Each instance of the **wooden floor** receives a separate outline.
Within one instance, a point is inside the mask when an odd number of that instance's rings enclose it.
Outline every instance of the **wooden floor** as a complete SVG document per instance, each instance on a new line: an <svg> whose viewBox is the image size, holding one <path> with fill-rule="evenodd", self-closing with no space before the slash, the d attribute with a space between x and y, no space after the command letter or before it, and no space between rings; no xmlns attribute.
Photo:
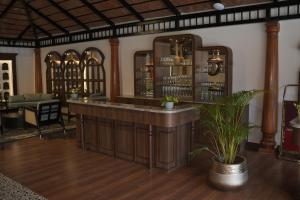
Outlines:
<svg viewBox="0 0 300 200"><path fill-rule="evenodd" d="M271 155L266 155L255 152L247 152L249 167L249 181L246 187L234 192L223 192L213 188L208 184L207 177L207 169L210 162L205 159L199 159L193 162L192 167L181 168L170 173L155 169L151 173L148 169L141 165L99 154L91 152L82 152L77 146L74 139L52 139L40 140L37 138L31 138L7 145L0 152L0 172L35 191L49 199L61 199L65 200L70 199L94 199L143 200L147 199L152 200L170 199L175 200L188 199L197 200L195 199L223 200L248 199L263 200L300 199L300 166L294 163L278 160Z"/></svg>

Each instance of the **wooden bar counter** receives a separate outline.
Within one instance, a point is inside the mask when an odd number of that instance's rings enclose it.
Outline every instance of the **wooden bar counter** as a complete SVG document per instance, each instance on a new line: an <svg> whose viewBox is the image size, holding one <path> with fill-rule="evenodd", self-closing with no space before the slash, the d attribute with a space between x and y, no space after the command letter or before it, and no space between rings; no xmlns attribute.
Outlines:
<svg viewBox="0 0 300 200"><path fill-rule="evenodd" d="M193 133L193 129L194 121L198 119L196 110L190 105L185 105L179 106L171 110L165 110L161 107L156 107L140 105L104 102L95 101L86 99L81 99L77 100L68 100L70 111L76 113L78 118L77 122L77 137L83 149L88 149L139 163L146 164L149 168L156 167L170 170L187 164L188 160L188 156L191 146L191 140Z"/></svg>

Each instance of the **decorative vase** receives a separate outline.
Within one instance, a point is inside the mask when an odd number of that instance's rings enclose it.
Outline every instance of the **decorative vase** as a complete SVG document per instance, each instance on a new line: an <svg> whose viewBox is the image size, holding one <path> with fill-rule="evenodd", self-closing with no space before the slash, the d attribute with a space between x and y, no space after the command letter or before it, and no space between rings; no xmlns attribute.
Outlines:
<svg viewBox="0 0 300 200"><path fill-rule="evenodd" d="M165 105L165 109L170 110L172 110L174 107L174 102L166 102Z"/></svg>
<svg viewBox="0 0 300 200"><path fill-rule="evenodd" d="M71 99L78 99L78 94L76 93L71 93L70 96Z"/></svg>
<svg viewBox="0 0 300 200"><path fill-rule="evenodd" d="M222 190L231 190L236 189L242 186L247 182L248 178L248 171L246 158L242 156L237 156L236 161L236 163L232 164L225 164L218 161L214 158L212 160L212 166L209 172L209 179L212 184L218 188Z"/></svg>

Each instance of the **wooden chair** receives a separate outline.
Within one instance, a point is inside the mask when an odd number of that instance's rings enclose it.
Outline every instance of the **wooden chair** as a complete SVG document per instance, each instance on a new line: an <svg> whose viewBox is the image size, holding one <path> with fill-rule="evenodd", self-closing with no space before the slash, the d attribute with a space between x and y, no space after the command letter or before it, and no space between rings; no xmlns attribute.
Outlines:
<svg viewBox="0 0 300 200"><path fill-rule="evenodd" d="M41 129L42 126L47 126L53 124L59 124L62 126L64 135L65 135L65 128L64 123L61 112L61 105L59 100L55 99L55 100L44 101L37 104L37 107L26 107L24 111L24 119L25 123L31 125L35 126L38 130L39 132L40 138L42 138L42 134Z"/></svg>

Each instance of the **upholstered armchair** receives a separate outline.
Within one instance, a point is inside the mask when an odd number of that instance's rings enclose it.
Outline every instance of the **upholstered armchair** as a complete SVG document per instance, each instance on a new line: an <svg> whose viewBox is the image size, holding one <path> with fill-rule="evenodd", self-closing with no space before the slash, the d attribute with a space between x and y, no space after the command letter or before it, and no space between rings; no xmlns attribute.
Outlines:
<svg viewBox="0 0 300 200"><path fill-rule="evenodd" d="M40 137L41 138L42 138L42 134L41 129L42 126L47 126L53 124L59 124L61 125L63 129L63 133L65 134L65 128L63 120L61 113L61 105L59 100L55 99L53 100L45 101L38 103L36 107L25 107L24 112L24 119L25 123L34 126L38 129Z"/></svg>

